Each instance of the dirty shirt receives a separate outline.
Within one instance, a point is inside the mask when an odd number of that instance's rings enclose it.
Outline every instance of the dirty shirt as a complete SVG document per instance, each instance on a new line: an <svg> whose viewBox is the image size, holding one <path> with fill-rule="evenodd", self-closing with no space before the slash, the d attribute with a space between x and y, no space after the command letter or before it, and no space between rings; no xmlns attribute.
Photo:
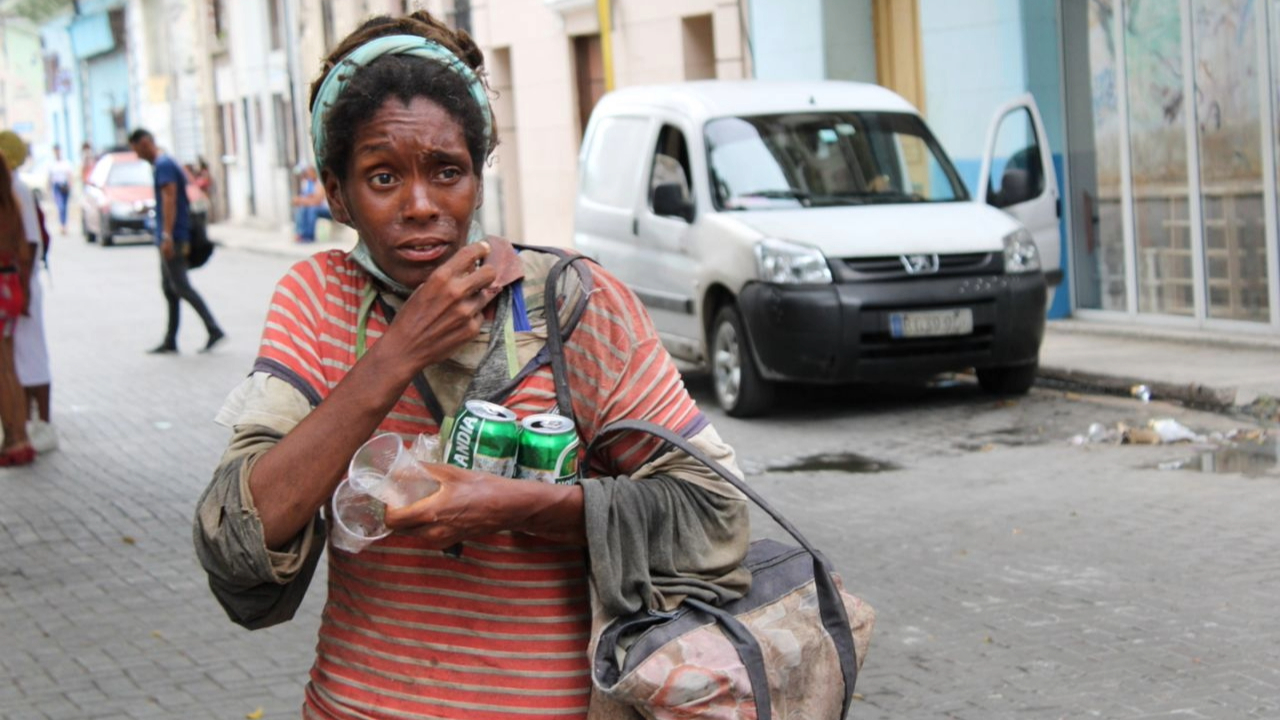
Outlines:
<svg viewBox="0 0 1280 720"><path fill-rule="evenodd" d="M740 596L750 582L740 565L749 535L745 502L736 490L682 453L666 452L659 441L626 436L608 446L583 481L588 547L565 547L527 534L506 532L467 541L459 558L426 548L416 537L393 535L354 555L329 548L329 588L302 716L328 720L411 718L600 720L638 716L592 691L587 651L592 632L610 617L644 608L671 609L689 594L717 603ZM302 594L279 604L270 590L310 582L308 564L324 543L324 519L318 517L281 552L267 550L247 480L253 463L328 395L354 364L358 308L374 280L344 253L332 250L296 264L275 290L254 372L231 394L218 419L235 430L229 447L197 512L194 541L213 590L232 618L252 627L288 619ZM589 300L565 348L574 411L584 443L610 422L629 417L664 425L737 472L732 453L697 408L635 296L607 272L594 266L586 280L568 271L557 295L559 318L568 320L578 298ZM505 241L490 239L502 284L519 295L512 308L524 316L512 351L498 354L515 363L514 379L496 399L522 417L556 409L555 385L547 362L544 284L555 255L527 250L518 253ZM449 360L423 371L445 414L455 412L490 348L490 326ZM420 395L410 385L377 431L438 434L439 428ZM389 326L376 311L368 321L367 343L375 344Z"/></svg>

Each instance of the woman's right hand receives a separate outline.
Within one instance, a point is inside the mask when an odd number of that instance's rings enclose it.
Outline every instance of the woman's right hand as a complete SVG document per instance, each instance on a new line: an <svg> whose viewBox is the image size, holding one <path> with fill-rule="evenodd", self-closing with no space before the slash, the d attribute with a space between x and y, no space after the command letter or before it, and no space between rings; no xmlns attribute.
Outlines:
<svg viewBox="0 0 1280 720"><path fill-rule="evenodd" d="M475 266L491 252L489 244L484 241L460 248L452 257L433 271L427 280L415 290L398 313L386 334L375 348L391 341L387 349L394 350L397 356L412 360L414 373L450 357L463 345L478 335L482 326L484 309L502 289L494 286L497 271L488 265Z"/></svg>

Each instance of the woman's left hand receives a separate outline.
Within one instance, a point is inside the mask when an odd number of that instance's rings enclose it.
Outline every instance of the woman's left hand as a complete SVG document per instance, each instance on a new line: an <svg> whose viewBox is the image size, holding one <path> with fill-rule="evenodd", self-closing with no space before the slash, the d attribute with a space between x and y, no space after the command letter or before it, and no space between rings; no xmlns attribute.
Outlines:
<svg viewBox="0 0 1280 720"><path fill-rule="evenodd" d="M428 465L431 477L440 483L440 490L409 505L396 508L387 507L385 524L393 530L427 539L433 547L443 549L467 538L491 534L506 529L510 519L503 498L511 494L510 485L519 482L487 473L440 464Z"/></svg>
<svg viewBox="0 0 1280 720"><path fill-rule="evenodd" d="M575 486L553 485L525 480L516 480L442 464L428 465L431 476L440 483L440 489L427 497L402 507L388 507L384 518L386 526L395 531L426 539L432 548L445 549L467 539L507 531L524 531L568 544L580 544L585 541L583 526L581 489Z"/></svg>

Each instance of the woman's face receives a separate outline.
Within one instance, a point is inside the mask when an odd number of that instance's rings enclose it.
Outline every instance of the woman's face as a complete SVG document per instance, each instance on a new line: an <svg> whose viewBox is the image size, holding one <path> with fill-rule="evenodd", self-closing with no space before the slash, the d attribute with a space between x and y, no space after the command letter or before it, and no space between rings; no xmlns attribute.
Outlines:
<svg viewBox="0 0 1280 720"><path fill-rule="evenodd" d="M393 279L413 289L465 244L472 215L481 202L481 181L471 160L462 127L442 106L424 97L416 97L407 105L394 96L386 101L373 118L356 128L352 154L345 178L336 178L326 169L323 182L336 220L352 224L360 233L378 266Z"/></svg>

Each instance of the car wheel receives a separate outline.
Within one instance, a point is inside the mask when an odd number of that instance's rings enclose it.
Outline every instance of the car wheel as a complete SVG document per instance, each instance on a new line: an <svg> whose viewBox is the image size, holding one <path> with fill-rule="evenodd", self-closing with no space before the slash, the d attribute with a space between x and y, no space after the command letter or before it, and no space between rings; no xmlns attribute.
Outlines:
<svg viewBox="0 0 1280 720"><path fill-rule="evenodd" d="M1033 385L1038 369L1038 363L1033 363L1026 365L1006 367L977 368L977 376L980 387L988 393L998 395L1022 395L1027 393Z"/></svg>
<svg viewBox="0 0 1280 720"><path fill-rule="evenodd" d="M727 414L736 417L747 417L759 415L771 406L774 395L774 385L760 376L754 364L754 357L739 313L734 305L730 304L720 309L712 326L711 339L711 367L714 389L717 401Z"/></svg>

